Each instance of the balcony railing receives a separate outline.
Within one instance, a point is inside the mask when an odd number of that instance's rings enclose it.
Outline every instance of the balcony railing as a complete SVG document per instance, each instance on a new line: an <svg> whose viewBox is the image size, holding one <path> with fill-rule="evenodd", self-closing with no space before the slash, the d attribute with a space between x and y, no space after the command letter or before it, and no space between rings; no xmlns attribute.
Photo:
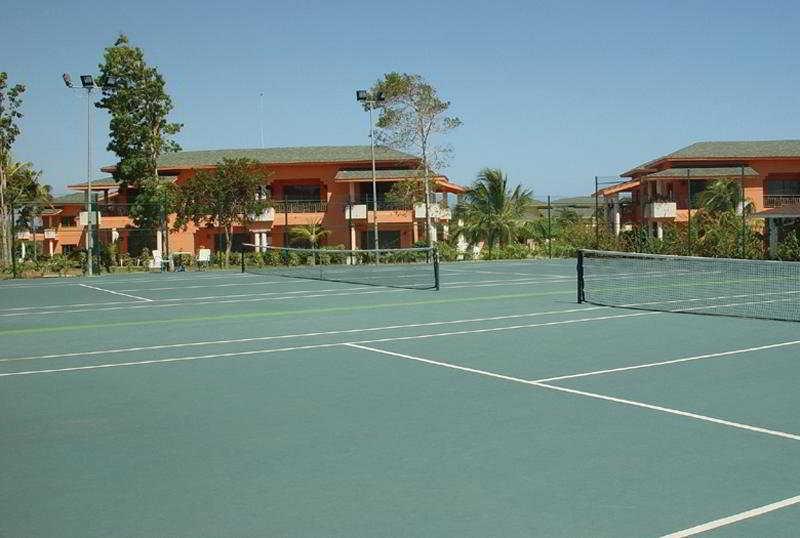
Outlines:
<svg viewBox="0 0 800 538"><path fill-rule="evenodd" d="M327 211L328 201L312 200L299 200L297 201L273 201L273 206L276 214L287 213L323 213Z"/></svg>
<svg viewBox="0 0 800 538"><path fill-rule="evenodd" d="M800 205L800 195L764 195L764 207L769 208L773 208L780 207L788 205Z"/></svg>
<svg viewBox="0 0 800 538"><path fill-rule="evenodd" d="M379 197L377 203L377 207L379 211L400 211L412 209L412 205L408 203L402 202L390 201ZM373 203L371 197L362 197L361 199L353 201L353 204L362 204L366 205L369 211L373 211Z"/></svg>

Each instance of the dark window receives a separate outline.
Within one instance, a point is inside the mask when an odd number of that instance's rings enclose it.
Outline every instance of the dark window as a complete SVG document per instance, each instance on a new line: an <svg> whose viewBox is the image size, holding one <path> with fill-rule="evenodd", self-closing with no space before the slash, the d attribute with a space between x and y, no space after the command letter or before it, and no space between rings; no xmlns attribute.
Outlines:
<svg viewBox="0 0 800 538"><path fill-rule="evenodd" d="M76 245L62 245L62 253L67 256L71 254L76 251L77 247Z"/></svg>
<svg viewBox="0 0 800 538"><path fill-rule="evenodd" d="M800 181L796 180L781 180L769 179L767 182L767 195L776 196L800 196Z"/></svg>
<svg viewBox="0 0 800 538"><path fill-rule="evenodd" d="M401 244L401 235L400 231L393 231L379 231L379 246L381 249L400 248ZM360 248L365 249L374 249L374 230L361 232L361 239Z"/></svg>
<svg viewBox="0 0 800 538"><path fill-rule="evenodd" d="M63 227L74 227L75 225L75 218L73 217L61 217L60 220L60 225Z"/></svg>
<svg viewBox="0 0 800 538"><path fill-rule="evenodd" d="M290 201L318 201L321 197L321 186L317 184L318 185L287 185L283 187L283 195L285 200Z"/></svg>
<svg viewBox="0 0 800 538"><path fill-rule="evenodd" d="M373 197L372 182L363 182L359 184L359 201L363 203L372 201ZM396 182L376 182L377 201L381 202L385 201L388 193Z"/></svg>
<svg viewBox="0 0 800 538"><path fill-rule="evenodd" d="M232 251L235 252L241 251L243 243L249 242L250 234L248 233L234 233L232 236ZM226 246L225 235L220 233L215 235L215 251L224 251Z"/></svg>
<svg viewBox="0 0 800 538"><path fill-rule="evenodd" d="M700 207L699 201L700 195L705 191L709 184L709 181L705 180L693 180L689 182L690 187L689 188L691 203L691 208L696 209Z"/></svg>

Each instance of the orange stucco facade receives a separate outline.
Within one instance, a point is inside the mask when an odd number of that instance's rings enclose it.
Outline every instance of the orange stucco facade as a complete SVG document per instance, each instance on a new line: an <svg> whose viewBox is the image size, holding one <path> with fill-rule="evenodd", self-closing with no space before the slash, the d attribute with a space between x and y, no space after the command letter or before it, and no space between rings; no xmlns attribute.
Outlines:
<svg viewBox="0 0 800 538"><path fill-rule="evenodd" d="M325 244L347 248L371 248L366 233L371 233L376 215L380 233L392 238L392 247L408 247L424 237L425 219L412 207L389 205L379 193L377 215L373 209L371 196L372 182L363 177L370 168L371 162L358 161L340 162L259 163L268 177L264 187L273 208L253 221L236 227L234 231L239 241L264 245L285 246L291 227L315 223L330 231ZM85 210L81 203L60 204L51 215L46 215L44 225L49 231L49 243L42 248L46 252L59 253L84 245L84 227L79 224L78 214ZM197 253L200 248L219 250L222 230L212 225L199 226L191 221L184 229L173 229L175 215L168 215L169 237L164 239L163 250L172 253ZM98 228L101 233L113 233L123 251L127 251L127 234L135 228L127 216L103 216L103 203L124 204L128 201L128 193L121 189L108 189L98 202L102 216ZM464 188L448 182L442 175L431 181L434 200L433 227L447 231L450 215L447 205L447 194L460 194ZM159 174L171 177L176 184L182 184L200 170L214 166L159 166ZM397 169L400 177L405 170L411 176L418 163L413 160L375 161L379 170ZM405 179L401 177L380 178L381 193L385 193L392 182ZM343 170L360 174L356 180L337 177ZM73 185L74 190L85 191L85 185ZM350 203L353 207L352 213L347 210ZM113 171L113 166L103 170Z"/></svg>

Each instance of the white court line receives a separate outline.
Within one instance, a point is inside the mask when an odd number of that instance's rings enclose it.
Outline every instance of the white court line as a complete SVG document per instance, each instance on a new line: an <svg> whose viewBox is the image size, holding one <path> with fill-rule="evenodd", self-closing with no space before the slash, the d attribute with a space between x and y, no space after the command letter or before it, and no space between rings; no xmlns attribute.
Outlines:
<svg viewBox="0 0 800 538"><path fill-rule="evenodd" d="M147 300L156 304L161 308L174 307L188 307L212 304L224 304L256 302L274 300L299 299L382 293L393 293L417 291L428 291L409 288L389 288L373 285L363 287L353 288L338 288L300 295L288 295L294 293L300 293L299 289L295 291L281 292L285 295L276 297L269 295L277 292L270 292L255 294L242 294L214 296L156 299ZM143 308L143 306L132 303L117 303L128 306L115 306L96 308L73 309L73 305L66 305L57 310L43 310L2 313L0 317L28 316L47 314L64 314L69 315L84 312L96 312L135 309ZM518 286L528 284L528 281L518 282L499 281L498 283L484 284L469 284L443 287L446 290L468 288L474 288L508 286ZM574 293L570 290L556 291L552 293ZM343 293L320 293L323 291L340 291ZM351 293L349 291L368 289L374 291L358 291ZM167 302L174 304L161 304ZM301 290L304 292L313 290Z"/></svg>
<svg viewBox="0 0 800 538"><path fill-rule="evenodd" d="M270 296L266 297L259 296L254 298L224 299L225 296L221 296L215 300L193 301L187 298L171 300L171 304L162 304L164 300L150 300L145 306L140 303L126 303L122 306L65 310L63 309L49 311L19 312L0 314L0 317L43 315L44 314L61 314L70 315L82 312L94 312L124 310L132 310L144 308L153 308L162 309L176 307L188 307L237 303L261 302L265 301L347 296L383 293L390 293L414 291L409 289L386 289L369 286L370 291L361 291L337 293L322 293L299 295Z"/></svg>
<svg viewBox="0 0 800 538"><path fill-rule="evenodd" d="M287 279L279 282L270 281L241 283L219 284L209 286L201 285L184 286L153 288L135 289L125 289L119 291L130 291L134 292L151 291L159 291L176 290L219 287L244 286L256 286L276 284L276 283L283 284L289 283L308 282L315 279ZM452 285L463 284L503 283L522 282L530 284L539 284L560 283L564 279L551 279L535 281L536 277L528 277L530 278L490 280L458 281L451 282L443 281L443 287L448 287ZM326 282L323 278L320 282ZM308 290L311 291L319 291L317 290Z"/></svg>
<svg viewBox="0 0 800 538"><path fill-rule="evenodd" d="M132 366L138 364L153 364L216 358L245 356L272 353L278 351L291 351L299 349L309 349L324 348L347 344L365 344L458 335L481 333L561 325L630 317L659 314L658 312L641 313L570 320L485 329L478 329L428 334L413 336L392 337L379 339L318 344L277 349L273 348L197 356L166 359L157 359L145 361L138 361L65 368L40 370L32 370L17 372L0 373L0 377L68 372L79 370L89 370L119 366Z"/></svg>
<svg viewBox="0 0 800 538"><path fill-rule="evenodd" d="M35 356L0 358L0 363L43 359L62 358L155 350L213 345L217 345L297 338L304 338L321 336L390 330L485 322L495 321L588 311L609 308L596 306L597 307L567 309L495 316L491 317L427 322L371 327L355 329L334 330L280 335L274 335L233 339L201 341L145 346L53 354Z"/></svg>
<svg viewBox="0 0 800 538"><path fill-rule="evenodd" d="M351 291L371 289L375 289L375 286L361 286L363 287L317 289L311 290L278 291L254 293L217 295L207 296L186 297L151 299L155 303L168 302L191 301L218 299L229 299L245 297L258 297L283 294L284 295L313 293ZM137 303L130 301L112 301L108 302L67 304L39 306L19 307L5 309L12 313L0 314L0 316L21 315L13 313L19 311L30 311L43 309L83 307L122 305L131 305ZM70 310L70 312L76 312L76 310ZM33 314L38 313L34 311Z"/></svg>
<svg viewBox="0 0 800 538"><path fill-rule="evenodd" d="M424 363L436 366L473 373L485 376L553 390L560 392L627 405L722 425L768 435L800 441L800 435L774 430L759 427L675 409L584 391L557 386L483 370L475 369L453 364L366 346L355 343L348 343L347 346Z"/></svg>
<svg viewBox="0 0 800 538"><path fill-rule="evenodd" d="M579 378L634 370L702 360L706 359L730 356L770 349L792 346L800 344L800 340L796 340L772 344L721 352L698 355L669 360L616 368L606 369L539 379L535 381L540 383Z"/></svg>
<svg viewBox="0 0 800 538"><path fill-rule="evenodd" d="M665 535L661 538L684 538L692 536L755 517L760 516L773 511L791 506L800 503L800 496L795 496L763 506L712 521L693 527Z"/></svg>
<svg viewBox="0 0 800 538"><path fill-rule="evenodd" d="M98 287L85 284L78 284L82 287L105 292L120 296L124 296L142 301L151 302L154 300L147 298L133 295L116 291L109 290Z"/></svg>
<svg viewBox="0 0 800 538"><path fill-rule="evenodd" d="M184 273L177 274L169 273L155 279L145 279L144 276L140 279L135 278L131 279L115 279L102 276L95 277L78 277L77 279L84 280L88 280L105 285L124 283L141 282L160 282L172 280L179 281L185 279L193 281L219 279L232 277L237 278L244 277L253 278L257 276L252 274L230 271L225 274L209 274L194 272L188 274ZM69 280L76 280L76 278L63 277L65 278L45 278L33 281L42 283L32 284L5 284L0 281L0 290L8 288L62 287L65 286L79 286L81 282L69 282Z"/></svg>

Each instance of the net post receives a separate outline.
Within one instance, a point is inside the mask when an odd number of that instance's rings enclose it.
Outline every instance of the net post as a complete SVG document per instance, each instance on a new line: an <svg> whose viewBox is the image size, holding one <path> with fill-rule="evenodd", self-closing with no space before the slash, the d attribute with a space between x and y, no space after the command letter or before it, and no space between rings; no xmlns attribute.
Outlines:
<svg viewBox="0 0 800 538"><path fill-rule="evenodd" d="M584 254L583 250L578 250L577 255L577 301L579 304L585 302L585 293L584 270Z"/></svg>
<svg viewBox="0 0 800 538"><path fill-rule="evenodd" d="M552 260L552 230L551 209L552 207L550 194L547 197L547 211L548 235L547 239L548 247L548 258Z"/></svg>
<svg viewBox="0 0 800 538"><path fill-rule="evenodd" d="M438 291L440 290L440 273L439 260L438 249L434 247L432 252L433 260L434 272L435 290Z"/></svg>

